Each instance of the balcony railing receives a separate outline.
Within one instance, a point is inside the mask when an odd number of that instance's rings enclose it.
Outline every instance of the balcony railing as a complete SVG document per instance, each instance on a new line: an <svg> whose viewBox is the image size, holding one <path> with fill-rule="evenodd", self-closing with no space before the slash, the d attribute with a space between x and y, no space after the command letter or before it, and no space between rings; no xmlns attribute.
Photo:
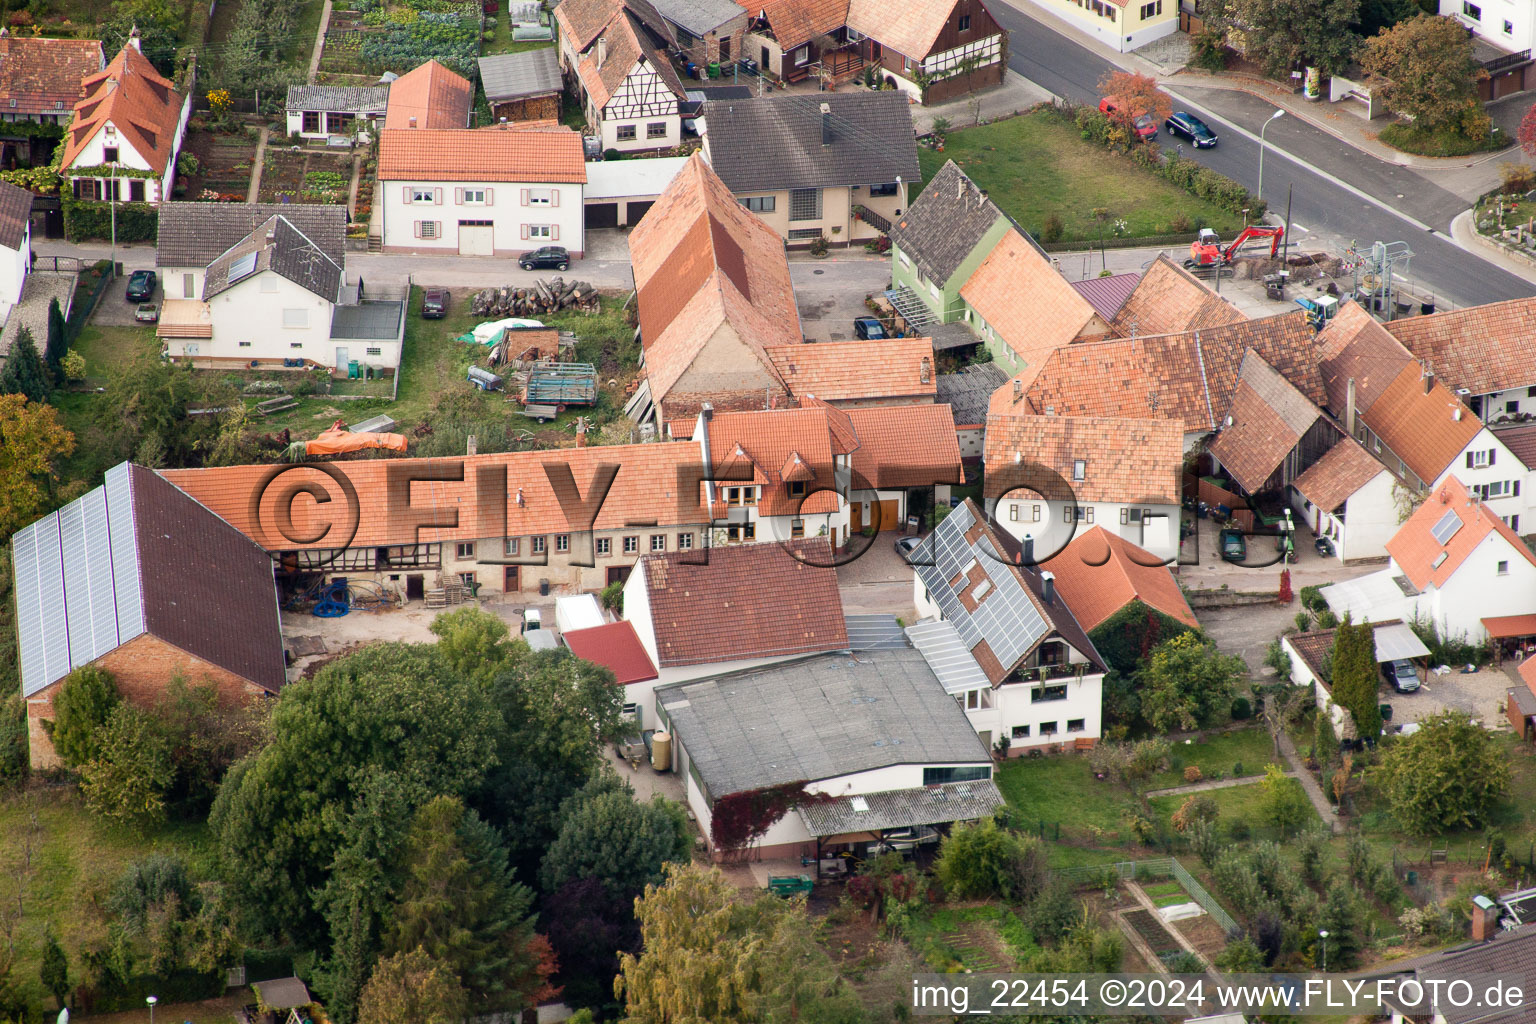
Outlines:
<svg viewBox="0 0 1536 1024"><path fill-rule="evenodd" d="M1036 682L1056 679L1075 678L1080 679L1088 667L1085 663L1037 666L1024 666L1017 669L1015 675L1020 681L1029 682Z"/></svg>
<svg viewBox="0 0 1536 1024"><path fill-rule="evenodd" d="M1481 66L1490 74L1532 62L1531 51L1527 49L1519 52L1505 55L1483 62Z"/></svg>

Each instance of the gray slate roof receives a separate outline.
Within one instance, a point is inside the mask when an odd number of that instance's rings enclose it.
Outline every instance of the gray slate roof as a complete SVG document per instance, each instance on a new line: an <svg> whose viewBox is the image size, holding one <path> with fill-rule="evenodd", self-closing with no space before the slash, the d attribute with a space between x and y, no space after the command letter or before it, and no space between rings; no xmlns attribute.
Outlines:
<svg viewBox="0 0 1536 1024"><path fill-rule="evenodd" d="M894 223L889 234L893 244L917 264L927 278L941 284L947 283L989 230L1004 214L951 159L944 165L913 202L905 214ZM716 125L710 120L711 133Z"/></svg>
<svg viewBox="0 0 1536 1024"><path fill-rule="evenodd" d="M560 92L562 85L555 48L546 47L517 53L499 54L477 58L481 78L488 102L495 103Z"/></svg>
<svg viewBox="0 0 1536 1024"><path fill-rule="evenodd" d="M327 85L289 85L285 107L289 111L320 111L344 113L349 112L361 115L372 113L382 116L386 112L389 90L388 86L374 86L362 87Z"/></svg>
<svg viewBox="0 0 1536 1024"><path fill-rule="evenodd" d="M329 204L253 204L197 202L168 202L159 207L156 267L205 267L271 217L280 214L301 231L339 264L343 262L345 250L346 210L344 206Z"/></svg>
<svg viewBox="0 0 1536 1024"><path fill-rule="evenodd" d="M656 697L712 798L777 784L822 780L898 764L987 764L991 757L961 708L945 692L921 655L913 650L884 650L853 655L833 653L771 667L656 690Z"/></svg>
<svg viewBox="0 0 1536 1024"><path fill-rule="evenodd" d="M747 11L733 0L652 0L654 8L667 20L682 27L696 36L702 36L738 18L745 18Z"/></svg>
<svg viewBox="0 0 1536 1024"><path fill-rule="evenodd" d="M1005 802L992 780L982 780L865 794L859 798L866 809L859 810L851 796L830 801L806 803L796 809L810 834L818 837L974 820L993 815Z"/></svg>
<svg viewBox="0 0 1536 1024"><path fill-rule="evenodd" d="M717 174L733 192L782 189L894 183L898 177L909 184L921 179L909 102L900 91L787 95L765 99L708 101L702 110L709 127L706 142L709 161ZM829 104L832 114L832 141L822 145L822 103Z"/></svg>
<svg viewBox="0 0 1536 1024"><path fill-rule="evenodd" d="M1482 1024L1526 1024L1536 1020L1536 973L1532 966L1536 959L1536 926L1527 925L1512 931L1496 930L1492 939L1477 944L1465 944L1391 964L1370 972L1366 977L1411 976L1425 984L1423 1000L1417 1006L1397 997L1384 1001L1385 1006L1426 1018L1438 1011L1449 1024L1463 1024L1475 1020ZM1478 976L1501 979L1507 986L1523 989L1521 1005L1496 1010L1474 1006L1434 1005L1432 998L1435 989L1426 983L1438 979L1441 989L1453 979L1470 979Z"/></svg>
<svg viewBox="0 0 1536 1024"><path fill-rule="evenodd" d="M0 182L0 246L14 250L19 250L24 240L33 202L33 193L18 186L5 182Z"/></svg>
<svg viewBox="0 0 1536 1024"><path fill-rule="evenodd" d="M959 372L939 375L936 379L936 403L951 405L956 426L984 425L987 417L991 395L1008 381L1008 374L994 362L966 365Z"/></svg>
<svg viewBox="0 0 1536 1024"><path fill-rule="evenodd" d="M276 215L261 223L243 239L209 264L205 277L202 297L205 302L245 279L266 270L271 270L333 304L338 300L343 276L342 265L331 258L283 215ZM242 260L254 256L254 265L242 273L232 273Z"/></svg>

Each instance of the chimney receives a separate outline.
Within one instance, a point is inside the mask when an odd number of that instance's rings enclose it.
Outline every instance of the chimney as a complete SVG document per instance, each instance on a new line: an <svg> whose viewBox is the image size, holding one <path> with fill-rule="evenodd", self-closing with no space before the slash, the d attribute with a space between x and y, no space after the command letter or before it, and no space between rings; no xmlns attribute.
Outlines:
<svg viewBox="0 0 1536 1024"><path fill-rule="evenodd" d="M1013 397L1015 402L1021 399L1023 394L1022 383L1021 379L1014 379L1012 383L1013 391Z"/></svg>
<svg viewBox="0 0 1536 1024"><path fill-rule="evenodd" d="M707 423L712 421L713 413L714 411L711 403L705 402L702 406L701 413L705 422Z"/></svg>
<svg viewBox="0 0 1536 1024"><path fill-rule="evenodd" d="M921 361L920 380L921 384L927 384L931 382L932 372L932 367L931 358L924 356Z"/></svg>
<svg viewBox="0 0 1536 1024"><path fill-rule="evenodd" d="M826 102L820 103L821 122L822 144L825 148L833 142L832 131L832 114L830 104Z"/></svg>
<svg viewBox="0 0 1536 1024"><path fill-rule="evenodd" d="M1355 437L1356 397L1356 380L1353 376L1347 380L1346 405L1344 413L1346 431L1351 437Z"/></svg>
<svg viewBox="0 0 1536 1024"><path fill-rule="evenodd" d="M473 456L477 454L477 436L473 434L467 435L466 446L466 456Z"/></svg>
<svg viewBox="0 0 1536 1024"><path fill-rule="evenodd" d="M596 67L601 70L606 60L606 37L600 37L597 41L596 60Z"/></svg>
<svg viewBox="0 0 1536 1024"><path fill-rule="evenodd" d="M587 446L587 425L584 417L578 420L576 430L576 448L583 448Z"/></svg>
<svg viewBox="0 0 1536 1024"><path fill-rule="evenodd" d="M409 128L414 129L417 127L417 116L409 116Z"/></svg>
<svg viewBox="0 0 1536 1024"><path fill-rule="evenodd" d="M140 32L134 24L130 31L128 41L128 45L132 46L135 50L142 52L141 45L141 36Z"/></svg>
<svg viewBox="0 0 1536 1024"><path fill-rule="evenodd" d="M1498 928L1498 908L1487 896L1479 895L1472 898L1471 925L1471 940L1479 942L1486 941L1494 937Z"/></svg>
<svg viewBox="0 0 1536 1024"><path fill-rule="evenodd" d="M1048 605L1054 605L1055 601L1055 576L1053 572L1045 571L1041 573L1041 580L1043 588L1044 601Z"/></svg>
<svg viewBox="0 0 1536 1024"><path fill-rule="evenodd" d="M1421 372L1424 388L1424 394L1428 395L1432 392L1435 381L1434 372L1426 365Z"/></svg>
<svg viewBox="0 0 1536 1024"><path fill-rule="evenodd" d="M1034 565L1034 541L1032 537L1025 537L1022 541L1022 560L1025 564Z"/></svg>
<svg viewBox="0 0 1536 1024"><path fill-rule="evenodd" d="M519 487L516 493L515 500L515 504L520 507L522 507L526 505L523 488Z"/></svg>

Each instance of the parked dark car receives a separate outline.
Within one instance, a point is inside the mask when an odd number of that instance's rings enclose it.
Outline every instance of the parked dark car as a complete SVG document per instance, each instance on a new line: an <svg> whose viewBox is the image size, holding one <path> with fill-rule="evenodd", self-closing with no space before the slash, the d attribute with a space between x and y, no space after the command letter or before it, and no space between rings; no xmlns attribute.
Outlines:
<svg viewBox="0 0 1536 1024"><path fill-rule="evenodd" d="M426 319L438 319L445 317L450 301L450 292L446 289L428 289L424 294L421 312L421 316Z"/></svg>
<svg viewBox="0 0 1536 1024"><path fill-rule="evenodd" d="M1388 683L1399 693L1410 693L1415 691L1421 686L1417 671L1411 661L1404 659L1399 659L1389 662L1382 663L1381 670Z"/></svg>
<svg viewBox="0 0 1536 1024"><path fill-rule="evenodd" d="M523 270L544 269L551 268L560 271L566 271L569 265L569 252L562 246L546 246L522 255L519 259L519 265Z"/></svg>
<svg viewBox="0 0 1536 1024"><path fill-rule="evenodd" d="M854 320L854 333L857 338L869 340L883 340L891 337L880 320L874 317L859 317Z"/></svg>
<svg viewBox="0 0 1536 1024"><path fill-rule="evenodd" d="M1220 555L1223 560L1230 562L1242 562L1246 557L1246 542L1242 530L1235 528L1225 528L1220 531L1219 538Z"/></svg>
<svg viewBox="0 0 1536 1024"><path fill-rule="evenodd" d="M147 301L153 298L158 282L156 272L145 270L137 270L132 272L129 278L126 291L126 300L137 303Z"/></svg>
<svg viewBox="0 0 1536 1024"><path fill-rule="evenodd" d="M1165 126L1171 136L1176 138L1181 136L1190 140L1195 148L1214 148L1217 144L1218 138L1212 129L1198 117L1185 111L1177 111L1165 120Z"/></svg>

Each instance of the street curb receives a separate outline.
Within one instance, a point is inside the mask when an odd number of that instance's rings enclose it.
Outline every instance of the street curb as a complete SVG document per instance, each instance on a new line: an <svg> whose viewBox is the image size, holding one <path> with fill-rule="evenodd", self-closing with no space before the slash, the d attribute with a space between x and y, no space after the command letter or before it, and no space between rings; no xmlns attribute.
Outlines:
<svg viewBox="0 0 1536 1024"><path fill-rule="evenodd" d="M1473 211L1469 208L1453 218L1448 235L1452 242L1465 251L1536 286L1536 263L1524 260L1505 252L1496 244L1486 239L1471 226Z"/></svg>

